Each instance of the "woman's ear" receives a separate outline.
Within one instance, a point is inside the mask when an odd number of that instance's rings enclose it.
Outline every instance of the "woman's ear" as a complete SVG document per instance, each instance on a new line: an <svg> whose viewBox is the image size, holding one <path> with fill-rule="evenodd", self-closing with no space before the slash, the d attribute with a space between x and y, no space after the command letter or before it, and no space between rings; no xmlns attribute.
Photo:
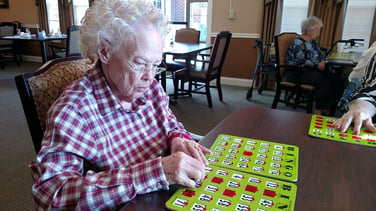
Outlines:
<svg viewBox="0 0 376 211"><path fill-rule="evenodd" d="M108 61L109 63L111 53L110 52L110 45L107 41L103 40L101 40L99 47L97 51L98 57L101 61L102 63L107 64L108 64Z"/></svg>

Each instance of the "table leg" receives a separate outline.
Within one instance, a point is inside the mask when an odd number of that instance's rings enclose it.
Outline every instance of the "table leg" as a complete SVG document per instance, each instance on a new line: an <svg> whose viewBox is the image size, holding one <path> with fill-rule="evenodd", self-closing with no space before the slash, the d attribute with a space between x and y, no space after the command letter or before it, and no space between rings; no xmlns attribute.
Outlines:
<svg viewBox="0 0 376 211"><path fill-rule="evenodd" d="M42 58L42 63L46 63L47 61L47 55L45 45L45 41L40 41L41 54Z"/></svg>
<svg viewBox="0 0 376 211"><path fill-rule="evenodd" d="M163 88L165 91L166 92L167 91L166 82L166 71L164 71L160 74L161 78L161 84Z"/></svg>

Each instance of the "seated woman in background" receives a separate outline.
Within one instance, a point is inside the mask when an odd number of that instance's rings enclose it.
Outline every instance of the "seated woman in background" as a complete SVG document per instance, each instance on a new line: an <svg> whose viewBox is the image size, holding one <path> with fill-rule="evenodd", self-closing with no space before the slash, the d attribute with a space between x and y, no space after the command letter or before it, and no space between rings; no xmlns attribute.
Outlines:
<svg viewBox="0 0 376 211"><path fill-rule="evenodd" d="M337 101L340 97L343 91L344 86L344 82L340 75L334 74L327 70L325 63L325 58L316 40L315 39L319 36L323 23L318 17L308 17L302 21L301 26L302 35L298 36L291 42L286 55L286 65L298 66L300 67L292 68L286 68L284 74L288 81L296 83L298 79L298 68L303 67L303 70L300 74L300 82L303 84L308 84L314 86L315 90L315 113L322 115L332 115L334 111Z"/></svg>

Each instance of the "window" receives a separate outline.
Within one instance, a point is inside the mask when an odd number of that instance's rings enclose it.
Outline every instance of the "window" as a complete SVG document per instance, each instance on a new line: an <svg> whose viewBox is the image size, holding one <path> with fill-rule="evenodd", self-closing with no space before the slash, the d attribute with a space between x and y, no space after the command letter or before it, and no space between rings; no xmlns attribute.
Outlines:
<svg viewBox="0 0 376 211"><path fill-rule="evenodd" d="M189 27L190 28L195 28L196 30L200 30L200 42L206 42L207 36L208 0L148 0L153 2L156 7L162 10L170 22L169 26L170 28L170 32L166 38L166 42L169 42L169 40L174 38L174 33L177 29Z"/></svg>
<svg viewBox="0 0 376 211"><path fill-rule="evenodd" d="M363 51L368 48L369 45L372 26L376 3L376 0L348 0L348 4L347 9L345 17L344 27L342 35L342 39L345 40L354 38L355 39L364 39L363 46L356 46L351 50L358 51ZM283 6L281 24L281 32L296 32L301 35L301 30L300 25L302 20L307 17L307 12L309 0L283 0Z"/></svg>
<svg viewBox="0 0 376 211"><path fill-rule="evenodd" d="M148 0L151 2L164 13L170 22L170 26L171 30L170 34L166 37L168 41L174 37L174 33L177 29L189 27L194 28L201 31L200 36L200 41L206 42L207 34L208 3L209 0ZM58 0L46 0L47 8L47 15L49 28L51 33L60 31L59 16L59 7ZM74 18L73 23L76 25L81 25L80 21L84 15L86 10L89 6L89 1L79 0L71 0L73 10L73 14Z"/></svg>
<svg viewBox="0 0 376 211"><path fill-rule="evenodd" d="M58 0L48 0L46 1L47 11L47 16L49 29L50 33L60 32L59 14L58 5Z"/></svg>
<svg viewBox="0 0 376 211"><path fill-rule="evenodd" d="M307 17L308 12L308 1L310 0L284 0L283 3L282 15L281 24L281 33L284 32L295 32L299 34L301 34L301 21Z"/></svg>
<svg viewBox="0 0 376 211"><path fill-rule="evenodd" d="M73 0L73 6L74 20L74 24L77 25L81 25L81 20L83 17L87 9L88 7L89 9L89 3L88 1L78 0Z"/></svg>
<svg viewBox="0 0 376 211"><path fill-rule="evenodd" d="M364 39L364 46L356 46L351 50L359 51L363 51L367 49L369 45L373 19L375 10L376 0L349 0L347 9L346 14L343 32L342 39L346 40L354 38L355 39Z"/></svg>
<svg viewBox="0 0 376 211"><path fill-rule="evenodd" d="M46 0L47 12L47 18L50 31L50 33L58 32L62 31L60 30L59 13L59 7L58 0ZM73 21L74 25L81 25L80 21L84 15L86 10L89 6L89 4L88 0L85 1L81 0L72 0L71 3L72 3L74 20Z"/></svg>
<svg viewBox="0 0 376 211"><path fill-rule="evenodd" d="M191 0L189 6L189 26L190 28L194 28L200 31L200 40L201 42L205 42L207 38L206 39L207 33L207 28L208 8L208 2L206 1L199 1Z"/></svg>

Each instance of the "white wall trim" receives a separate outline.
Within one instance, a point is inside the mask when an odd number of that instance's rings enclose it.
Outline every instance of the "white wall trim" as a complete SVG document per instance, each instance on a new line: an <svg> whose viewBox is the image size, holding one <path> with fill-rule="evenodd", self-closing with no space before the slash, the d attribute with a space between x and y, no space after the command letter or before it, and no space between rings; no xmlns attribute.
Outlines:
<svg viewBox="0 0 376 211"><path fill-rule="evenodd" d="M32 62L38 62L42 63L42 58L39 56L22 55L21 55L23 60L25 61Z"/></svg>
<svg viewBox="0 0 376 211"><path fill-rule="evenodd" d="M250 79L235 78L231 77L221 77L221 84L226 85L236 86L243 87L248 87L250 88L252 84L252 80Z"/></svg>
<svg viewBox="0 0 376 211"><path fill-rule="evenodd" d="M210 39L212 27L212 12L213 4L213 0L208 0L207 18L207 32L206 34L207 38L206 42L209 43L212 41Z"/></svg>
<svg viewBox="0 0 376 211"><path fill-rule="evenodd" d="M221 77L221 84L226 85L244 87L248 87L250 88L252 84L252 79L248 79L229 77ZM37 62L42 63L42 58L37 56L23 55L22 56L22 57L24 61L33 62ZM215 83L215 80L211 82L211 83Z"/></svg>
<svg viewBox="0 0 376 211"><path fill-rule="evenodd" d="M256 33L232 33L232 38L254 38L256 39L261 37L261 35ZM216 37L219 32L213 32L212 34L211 32L211 37Z"/></svg>

